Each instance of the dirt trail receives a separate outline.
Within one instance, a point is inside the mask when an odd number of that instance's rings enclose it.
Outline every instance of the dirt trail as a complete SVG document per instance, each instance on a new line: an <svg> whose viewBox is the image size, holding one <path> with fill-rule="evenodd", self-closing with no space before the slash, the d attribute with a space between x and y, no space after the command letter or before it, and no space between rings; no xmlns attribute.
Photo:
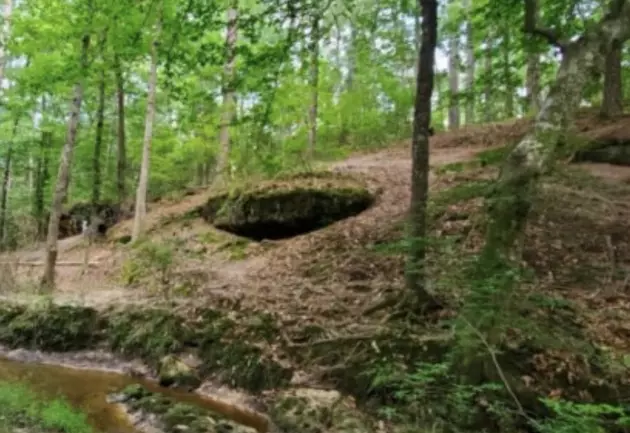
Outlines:
<svg viewBox="0 0 630 433"><path fill-rule="evenodd" d="M402 142L399 146L373 153L357 155L330 165L333 171L351 173L362 177L377 195L377 201L371 208L356 216L335 223L321 230L281 241L270 242L271 248L263 248L251 257L241 260L229 260L212 256L200 258L186 258L186 267L207 274L207 282L193 297L194 303L205 302L212 305L229 305L235 303L244 308L263 309L290 317L333 317L355 321L358 312L398 283L399 275L391 276L392 269L398 269L398 264L375 258L363 263L366 251L386 237L385 233L405 217L410 199L410 142ZM98 307L145 300L152 297L146 290L123 289L118 278L125 251L114 243L93 246L90 252L91 261L96 263L84 272L81 266L58 266L58 289L54 296L61 302L81 302ZM528 121L512 121L499 124L468 127L452 133L441 133L431 138L431 167L469 160L478 152L516 140L528 129ZM180 217L207 201L209 191L199 191L185 195L179 202L152 204L145 224L152 237L177 239L186 242L195 241L208 226L202 221L182 223ZM84 252L81 235L59 242L59 262L83 262ZM600 164L586 164L585 168L594 174L625 181L630 177L630 168L610 167ZM23 262L37 262L43 260L43 247L35 250L18 252L12 257ZM22 266L15 273L34 281L42 271L40 266ZM115 239L130 233L131 220L114 227L109 237ZM431 188L438 188L436 174L432 171L430 175ZM191 295L176 300L186 303L191 301Z"/></svg>

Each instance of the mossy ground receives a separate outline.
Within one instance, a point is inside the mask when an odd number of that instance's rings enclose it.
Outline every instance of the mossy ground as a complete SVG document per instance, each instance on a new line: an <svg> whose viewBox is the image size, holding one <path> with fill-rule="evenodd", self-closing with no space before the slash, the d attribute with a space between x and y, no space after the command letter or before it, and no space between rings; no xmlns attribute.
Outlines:
<svg viewBox="0 0 630 433"><path fill-rule="evenodd" d="M225 432L240 433L251 433L257 430L241 425L225 418L219 413L193 405L178 402L166 396L151 392L139 385L131 385L122 391L117 400L125 405L128 411L133 414L150 415L156 416L158 420L158 427L165 433L178 433L184 431L192 433L221 433Z"/></svg>
<svg viewBox="0 0 630 433"><path fill-rule="evenodd" d="M117 309L100 312L88 307L49 304L29 306L0 304L0 342L12 348L24 348L60 352L86 349L103 348L127 357L139 358L155 369L164 356L190 350L197 351L203 366L200 372L206 377L211 377L224 383L251 391L258 391L285 385L291 379L292 370L273 360L259 346L267 345L276 338L274 324L268 316L256 314L243 318L244 326L237 326L238 318L230 319L223 313L208 308L187 313L188 317L178 314L167 308L139 308Z"/></svg>

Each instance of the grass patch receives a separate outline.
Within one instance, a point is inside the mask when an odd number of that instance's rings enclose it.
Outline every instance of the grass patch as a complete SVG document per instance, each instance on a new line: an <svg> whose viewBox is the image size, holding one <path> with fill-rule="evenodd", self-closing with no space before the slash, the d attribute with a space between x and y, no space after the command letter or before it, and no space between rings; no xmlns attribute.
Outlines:
<svg viewBox="0 0 630 433"><path fill-rule="evenodd" d="M58 399L48 400L42 398L33 392L30 388L18 383L0 382L0 427L5 431L15 431L15 429L24 429L29 432L91 433L93 429L88 423L86 415L76 410L63 400Z"/></svg>

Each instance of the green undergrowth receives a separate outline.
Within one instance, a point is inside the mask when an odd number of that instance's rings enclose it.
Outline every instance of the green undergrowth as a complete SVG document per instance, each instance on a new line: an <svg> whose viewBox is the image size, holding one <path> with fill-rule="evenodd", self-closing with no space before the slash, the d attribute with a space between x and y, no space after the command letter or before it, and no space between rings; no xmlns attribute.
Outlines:
<svg viewBox="0 0 630 433"><path fill-rule="evenodd" d="M190 350L196 351L203 365L201 372L204 377L211 377L223 383L255 391L286 385L291 377L292 371L271 358L263 349L277 342L278 335L276 321L267 314L258 313L227 316L216 310L204 309L179 315L170 308L138 308L116 309L100 312L88 307L63 306L50 303L28 306L3 303L0 307L0 343L10 347L59 352L74 350L105 349L126 357L139 358L155 369L164 356Z"/></svg>
<svg viewBox="0 0 630 433"><path fill-rule="evenodd" d="M32 433L54 433L58 432L71 433L89 433L93 431L84 414L75 410L63 400L57 399L49 400L38 395L23 384L7 382L0 382L0 429L5 432L24 431Z"/></svg>

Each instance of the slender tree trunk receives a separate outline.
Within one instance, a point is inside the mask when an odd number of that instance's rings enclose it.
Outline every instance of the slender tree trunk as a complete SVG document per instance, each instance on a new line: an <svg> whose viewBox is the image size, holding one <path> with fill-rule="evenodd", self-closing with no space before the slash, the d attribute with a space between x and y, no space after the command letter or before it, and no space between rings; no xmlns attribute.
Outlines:
<svg viewBox="0 0 630 433"><path fill-rule="evenodd" d="M604 79L603 100L601 110L602 117L613 117L622 114L623 110L623 96L622 73L622 52L623 45L620 43L615 43L610 51L607 53L605 61Z"/></svg>
<svg viewBox="0 0 630 433"><path fill-rule="evenodd" d="M431 124L431 100L433 91L435 52L437 41L437 0L419 0L419 6L422 10L422 34L420 54L418 58L416 85L416 95L414 111L414 120L411 152L412 158L411 189L411 198L409 216L410 238L411 244L406 269L406 282L408 290L414 294L416 305L423 308L432 303L432 299L426 288L425 244L426 232L426 213L428 196L429 176L429 128Z"/></svg>
<svg viewBox="0 0 630 433"><path fill-rule="evenodd" d="M537 189L537 180L549 166L557 145L563 141L580 102L585 84L592 73L604 61L602 53L608 51L616 43L620 43L630 38L630 2L626 0L617 2L617 10L609 12L599 24L592 27L580 38L566 45L562 61L555 80L538 114L533 128L513 149L506 159L496 184L494 192L488 201L489 221L484 252L485 258L484 263L501 263L514 259L518 260L520 255L519 246L532 203L532 199ZM488 266L484 265L488 271L493 272Z"/></svg>
<svg viewBox="0 0 630 433"><path fill-rule="evenodd" d="M143 232L143 225L146 214L146 207L150 167L151 148L156 105L157 77L157 53L161 31L161 16L157 24L157 28L154 37L151 50L151 60L148 92L147 99L147 106L143 144L142 160L139 177L136 198L134 218L132 233L132 242L137 241Z"/></svg>
<svg viewBox="0 0 630 433"><path fill-rule="evenodd" d="M115 55L114 60L114 64L116 80L117 112L117 118L118 122L117 131L117 152L116 175L116 182L118 198L119 203L122 204L126 199L126 146L125 123L125 104L124 79L119 57Z"/></svg>
<svg viewBox="0 0 630 433"><path fill-rule="evenodd" d="M511 47L509 29L506 29L503 36L503 79L505 86L505 118L514 118L514 91L512 83L511 64L510 51Z"/></svg>
<svg viewBox="0 0 630 433"><path fill-rule="evenodd" d="M458 42L459 35L452 35L449 40L449 60L448 67L450 95L449 112L449 128L453 130L458 129L461 123L460 119L459 100L459 40Z"/></svg>
<svg viewBox="0 0 630 433"><path fill-rule="evenodd" d="M51 206L47 237L45 262L41 285L42 290L53 290L55 282L55 269L58 251L59 224L62 212L62 207L67 195L74 149L76 140L76 136L79 124L81 107L83 96L83 83L88 67L88 51L91 37L87 34L82 37L82 47L81 58L82 74L74 88L66 138L64 146L62 151L56 185Z"/></svg>
<svg viewBox="0 0 630 433"><path fill-rule="evenodd" d="M308 137L307 160L312 160L317 143L317 129L319 85L319 56L320 28L320 22L321 18L318 11L312 18L310 48L310 75L309 82L311 93L311 99L308 112L308 116L309 128Z"/></svg>
<svg viewBox="0 0 630 433"><path fill-rule="evenodd" d="M97 208L96 207L100 201L102 181L101 172L102 147L104 128L104 115L106 91L106 80L105 69L103 68L100 74L100 80L98 88L98 97L97 120L94 151L92 163L93 173L92 197L91 198L93 210ZM102 51L105 41L105 37L103 37L101 49Z"/></svg>
<svg viewBox="0 0 630 433"><path fill-rule="evenodd" d="M48 168L49 162L49 154L52 141L52 133L49 131L42 131L39 152L36 164L36 172L34 198L33 209L33 215L37 224L37 233L38 239L43 239L46 234L46 221L44 211L44 204L45 190L49 180L49 172Z"/></svg>
<svg viewBox="0 0 630 433"><path fill-rule="evenodd" d="M540 109L540 54L538 50L536 37L535 39L532 35L525 35L526 39L527 55L526 86L528 108L531 113L536 114ZM533 17L532 18L536 23L539 18L539 13L538 0L531 0L531 4Z"/></svg>
<svg viewBox="0 0 630 433"><path fill-rule="evenodd" d="M19 122L19 117L15 117L12 134L10 141L7 144L7 149L4 162L4 170L2 182L2 187L0 191L0 244L4 250L6 237L6 226L7 206L12 166L13 152L13 143L15 139Z"/></svg>
<svg viewBox="0 0 630 433"><path fill-rule="evenodd" d="M527 98L529 106L529 110L535 115L540 109L540 55L536 52L528 53L527 61L526 84Z"/></svg>
<svg viewBox="0 0 630 433"><path fill-rule="evenodd" d="M472 23L472 7L471 0L463 0L462 5L466 13L466 48L465 55L466 65L465 86L467 95L466 99L465 116L466 125L475 123L475 92L474 88L475 80L475 69L476 65L474 45L474 41Z"/></svg>
<svg viewBox="0 0 630 433"><path fill-rule="evenodd" d="M7 61L7 56L6 49L7 43L10 37L10 29L12 13L13 4L12 0L4 0L3 19L3 25L1 38L0 43L0 85L2 84L4 77L5 69Z"/></svg>
<svg viewBox="0 0 630 433"><path fill-rule="evenodd" d="M224 67L223 84L223 95L222 110L220 122L219 143L220 148L216 166L215 182L221 183L225 181L229 173L229 161L231 149L230 138L230 128L233 121L236 107L235 94L235 76L236 48L238 37L238 0L230 0L230 4L227 11L227 30L225 46L226 48L226 59Z"/></svg>
<svg viewBox="0 0 630 433"><path fill-rule="evenodd" d="M487 123L494 121L494 112L492 104L492 100L493 92L492 93L493 83L493 43L492 36L487 36L485 55L484 58L484 77L485 81L484 86L484 121Z"/></svg>

